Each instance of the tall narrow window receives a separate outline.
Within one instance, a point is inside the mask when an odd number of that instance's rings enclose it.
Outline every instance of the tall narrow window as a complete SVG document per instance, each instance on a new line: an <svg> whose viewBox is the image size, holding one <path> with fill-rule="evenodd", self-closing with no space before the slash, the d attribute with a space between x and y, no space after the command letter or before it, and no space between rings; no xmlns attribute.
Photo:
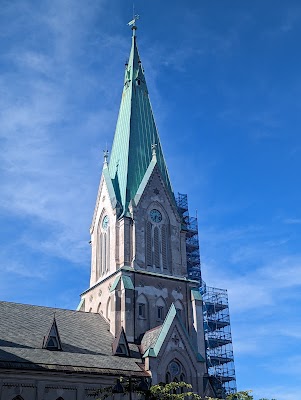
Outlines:
<svg viewBox="0 0 301 400"><path fill-rule="evenodd" d="M111 315L111 298L110 296L107 302L106 309L106 317L108 320L109 321L110 321Z"/></svg>
<svg viewBox="0 0 301 400"><path fill-rule="evenodd" d="M148 326L148 319L149 315L148 306L148 301L145 295L144 294L140 294L137 299L136 302L137 312L139 321L139 325L141 328L141 324L143 324L142 326L146 329Z"/></svg>
<svg viewBox="0 0 301 400"><path fill-rule="evenodd" d="M98 230L98 240L96 252L96 280L98 280L100 278L101 274L101 268L102 260L101 262L102 256L102 234L99 228Z"/></svg>
<svg viewBox="0 0 301 400"><path fill-rule="evenodd" d="M164 314L164 310L163 306L157 306L157 319L160 321L162 321L164 317L163 314Z"/></svg>
<svg viewBox="0 0 301 400"><path fill-rule="evenodd" d="M106 272L108 272L110 268L110 229L108 226L107 233L107 246L106 263Z"/></svg>
<svg viewBox="0 0 301 400"><path fill-rule="evenodd" d="M101 271L102 269L102 276L105 272L106 266L106 256L107 244L107 240L106 233L101 234L103 235L103 239L102 254L102 266Z"/></svg>
<svg viewBox="0 0 301 400"><path fill-rule="evenodd" d="M159 229L160 228L156 227L154 229L154 266L158 268L160 268L160 246L159 233Z"/></svg>
<svg viewBox="0 0 301 400"><path fill-rule="evenodd" d="M152 264L152 226L151 222L147 222L146 229L146 264L147 266L151 266Z"/></svg>
<svg viewBox="0 0 301 400"><path fill-rule="evenodd" d="M110 236L109 219L107 215L105 215L102 220L99 226L99 230L98 235L99 236L98 243L97 258L96 275L97 280L109 270L110 260Z"/></svg>
<svg viewBox="0 0 301 400"><path fill-rule="evenodd" d="M139 303L138 306L138 315L139 317L144 319L146 316L146 308L145 304L141 303Z"/></svg>
<svg viewBox="0 0 301 400"><path fill-rule="evenodd" d="M163 268L166 269L168 268L168 246L167 233L167 229L165 225L162 225L161 229L162 245L162 260Z"/></svg>
<svg viewBox="0 0 301 400"><path fill-rule="evenodd" d="M162 213L158 209L154 208L149 211L148 220L146 224L145 233L145 262L146 266L154 267L163 271L169 269L170 259L170 247L169 226L169 222L166 215Z"/></svg>
<svg viewBox="0 0 301 400"><path fill-rule="evenodd" d="M159 297L156 301L156 317L158 321L162 322L164 320L166 311L166 304L164 299L162 298L164 297Z"/></svg>

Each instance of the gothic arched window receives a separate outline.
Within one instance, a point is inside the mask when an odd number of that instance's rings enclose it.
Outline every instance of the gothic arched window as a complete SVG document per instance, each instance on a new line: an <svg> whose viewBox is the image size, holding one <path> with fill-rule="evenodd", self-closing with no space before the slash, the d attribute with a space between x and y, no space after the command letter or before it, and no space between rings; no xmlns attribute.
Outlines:
<svg viewBox="0 0 301 400"><path fill-rule="evenodd" d="M162 225L161 229L162 247L162 263L163 269L168 269L169 262L168 255L168 250L169 252L168 245L168 236L167 229L166 225Z"/></svg>
<svg viewBox="0 0 301 400"><path fill-rule="evenodd" d="M145 254L146 266L154 267L161 270L161 271L169 269L170 263L170 244L169 223L167 215L163 211L161 212L154 205L148 213L148 221L146 222L145 237Z"/></svg>
<svg viewBox="0 0 301 400"><path fill-rule="evenodd" d="M140 294L137 299L137 303L138 317L140 319L148 319L148 301L146 297L142 294Z"/></svg>
<svg viewBox="0 0 301 400"><path fill-rule="evenodd" d="M181 382L186 380L186 375L182 365L178 360L174 359L169 363L169 364L167 368L166 375L166 383L173 382ZM167 380L168 378L169 380L169 381Z"/></svg>
<svg viewBox="0 0 301 400"><path fill-rule="evenodd" d="M97 252L96 275L97 280L104 274L109 271L110 261L110 234L109 219L108 215L104 215L100 220L98 228L98 235Z"/></svg>
<svg viewBox="0 0 301 400"><path fill-rule="evenodd" d="M108 320L109 321L110 321L111 315L111 298L110 296L107 302L106 309L106 317Z"/></svg>
<svg viewBox="0 0 301 400"><path fill-rule="evenodd" d="M156 317L157 321L163 322L164 319L166 314L166 304L163 298L161 297L159 297L156 302Z"/></svg>
<svg viewBox="0 0 301 400"><path fill-rule="evenodd" d="M152 266L152 226L151 222L148 221L146 225L146 265L148 266Z"/></svg>
<svg viewBox="0 0 301 400"><path fill-rule="evenodd" d="M153 264L156 268L160 268L160 242L159 233L159 229L156 225L154 228L154 259Z"/></svg>

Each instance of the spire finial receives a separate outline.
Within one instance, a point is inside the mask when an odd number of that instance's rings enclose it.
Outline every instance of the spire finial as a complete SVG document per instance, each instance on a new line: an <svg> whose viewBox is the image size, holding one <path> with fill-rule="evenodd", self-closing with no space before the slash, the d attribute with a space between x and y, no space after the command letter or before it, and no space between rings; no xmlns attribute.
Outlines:
<svg viewBox="0 0 301 400"><path fill-rule="evenodd" d="M109 151L106 149L107 150L103 150L104 164L107 164L108 160Z"/></svg>
<svg viewBox="0 0 301 400"><path fill-rule="evenodd" d="M134 14L134 4L133 7L133 19L126 25L131 26L131 28L133 32L133 36L135 36L135 31L137 30L136 21L140 18L138 14Z"/></svg>

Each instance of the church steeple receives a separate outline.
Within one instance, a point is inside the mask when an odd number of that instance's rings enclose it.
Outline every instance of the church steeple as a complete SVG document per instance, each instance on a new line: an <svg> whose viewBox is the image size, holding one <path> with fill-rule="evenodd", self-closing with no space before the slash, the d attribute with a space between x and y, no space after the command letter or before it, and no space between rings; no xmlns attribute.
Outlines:
<svg viewBox="0 0 301 400"><path fill-rule="evenodd" d="M146 81L137 46L135 18L131 22L133 32L130 56L125 68L124 86L111 155L108 163L108 152L104 151L104 161L97 199L91 229L91 271L90 288L83 293L79 309L102 314L110 324L110 331L115 337L112 350L115 355L121 356L130 355L126 343L138 343L145 334L143 342L146 363L151 371L159 371L161 367L156 368L160 359L164 360L164 380L166 367L173 360L161 357L164 348L168 349L168 357L175 357L176 351L180 350L179 357L187 353L190 360L195 360L192 371L204 371L204 358L200 360L194 347L204 356L204 345L197 346L197 338L204 338L203 325L203 313L201 300L192 295L191 290L199 283L187 279L186 232L172 190L158 132L151 107ZM154 341L152 328L157 328L156 333L159 339ZM189 334L194 342L193 346L186 341ZM202 366L195 365L201 361ZM162 343L172 343L165 346Z"/></svg>
<svg viewBox="0 0 301 400"><path fill-rule="evenodd" d="M129 203L135 196L142 180L152 159L152 145L156 143L156 151L157 163L164 181L169 192L173 193L166 165L163 154L159 136L154 117L151 105L143 68L141 62L137 45L136 27L135 24L131 27L133 32L132 39L132 43L129 60L125 67L125 74L123 91L111 155L109 163L109 171L118 200L122 207L122 213L126 214Z"/></svg>

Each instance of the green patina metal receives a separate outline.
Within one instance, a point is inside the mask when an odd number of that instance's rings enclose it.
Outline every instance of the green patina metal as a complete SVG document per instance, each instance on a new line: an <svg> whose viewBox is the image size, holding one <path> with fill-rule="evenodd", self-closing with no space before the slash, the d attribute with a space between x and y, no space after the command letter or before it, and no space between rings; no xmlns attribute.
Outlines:
<svg viewBox="0 0 301 400"><path fill-rule="evenodd" d="M149 96L143 68L140 59L136 41L136 35L132 36L132 45L128 64L126 64L125 72L124 85L121 102L114 139L109 165L109 172L113 183L115 194L123 209L123 214L127 213L129 203L135 196L152 159L152 144L157 144L156 149L157 163L163 179L167 188L173 196L173 193L166 165L163 154L158 131L155 122Z"/></svg>
<svg viewBox="0 0 301 400"><path fill-rule="evenodd" d="M123 275L122 277L123 285L125 289L134 290L134 286L132 281L130 277L128 276Z"/></svg>
<svg viewBox="0 0 301 400"><path fill-rule="evenodd" d="M121 276L120 275L116 277L110 289L110 292L114 292L112 291L116 290L116 288L120 280Z"/></svg>
<svg viewBox="0 0 301 400"><path fill-rule="evenodd" d="M202 296L198 288L194 288L192 289L191 290L192 298L195 300L202 300Z"/></svg>
<svg viewBox="0 0 301 400"><path fill-rule="evenodd" d="M111 202L113 208L115 208L117 204L116 194L115 193L111 178L110 179L109 169L108 171L108 166L105 162L103 170L103 176L106 183L107 188Z"/></svg>
<svg viewBox="0 0 301 400"><path fill-rule="evenodd" d="M85 302L85 300L83 297L80 301L80 302L77 307L76 310L76 311L80 311L83 306Z"/></svg>
<svg viewBox="0 0 301 400"><path fill-rule="evenodd" d="M177 314L177 310L173 302L163 323L158 337L154 345L151 347L144 353L143 358L150 357L157 357L159 353L161 348L164 343L169 332L172 324L175 318L177 317L177 319L193 352L195 353L197 361L201 362L205 362L205 360L202 356L197 350L192 342L190 337L181 319Z"/></svg>
<svg viewBox="0 0 301 400"><path fill-rule="evenodd" d="M157 164L157 160L153 157L140 184L137 190L136 194L134 198L134 203L137 204L138 204L140 199L149 180L153 172L155 167Z"/></svg>
<svg viewBox="0 0 301 400"><path fill-rule="evenodd" d="M134 290L134 286L132 281L130 277L125 275L118 275L120 276L116 277L110 289L110 292L115 291L120 281L121 279L124 287L124 289Z"/></svg>

